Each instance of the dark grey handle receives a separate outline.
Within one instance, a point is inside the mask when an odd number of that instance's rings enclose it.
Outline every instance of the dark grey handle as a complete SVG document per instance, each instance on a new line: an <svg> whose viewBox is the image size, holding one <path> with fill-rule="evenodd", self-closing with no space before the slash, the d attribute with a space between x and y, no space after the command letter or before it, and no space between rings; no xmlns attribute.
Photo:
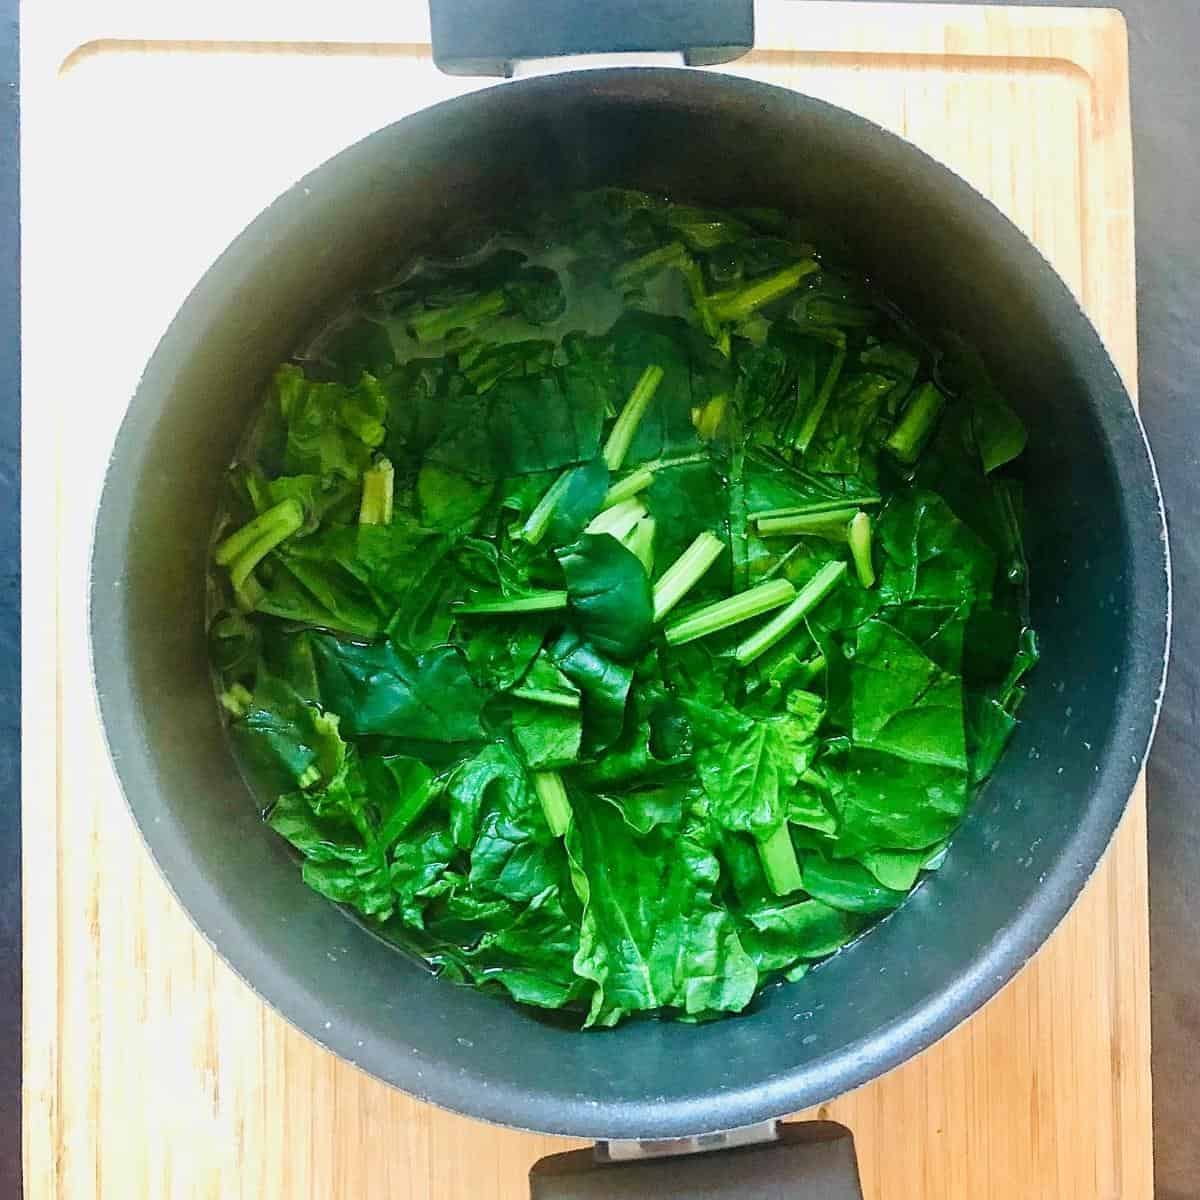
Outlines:
<svg viewBox="0 0 1200 1200"><path fill-rule="evenodd" d="M530 1174L530 1200L633 1200L636 1196L663 1200L863 1200L852 1136L847 1128L833 1122L804 1122L780 1126L779 1140L757 1146L618 1164L601 1164L593 1151L581 1150L548 1157L536 1163Z"/></svg>
<svg viewBox="0 0 1200 1200"><path fill-rule="evenodd" d="M433 54L436 65L447 74L510 76L516 61L576 54L682 52L690 65L704 66L729 61L749 51L753 45L753 0L430 0Z"/></svg>

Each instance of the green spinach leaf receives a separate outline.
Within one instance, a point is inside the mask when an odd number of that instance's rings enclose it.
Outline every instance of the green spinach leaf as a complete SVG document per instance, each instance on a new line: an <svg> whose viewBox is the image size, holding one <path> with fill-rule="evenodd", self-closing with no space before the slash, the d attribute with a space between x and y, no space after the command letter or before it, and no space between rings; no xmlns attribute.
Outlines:
<svg viewBox="0 0 1200 1200"><path fill-rule="evenodd" d="M568 632L562 635L550 650L551 657L558 668L579 690L581 697L582 720L581 751L586 757L594 757L610 747L620 737L624 724L626 703L633 676L633 667L606 658L576 633Z"/></svg>
<svg viewBox="0 0 1200 1200"><path fill-rule="evenodd" d="M575 971L595 984L586 1025L612 1026L628 1013L675 1007L690 1015L743 1010L757 987L757 969L741 944L733 919L711 901L720 871L715 856L685 834L671 840L657 827L640 840L616 809L597 796L574 803L575 819L568 841L576 888L584 907Z"/></svg>
<svg viewBox="0 0 1200 1200"><path fill-rule="evenodd" d="M853 913L872 914L890 911L902 902L908 892L892 890L881 885L873 874L855 862L840 860L828 860L819 855L809 855L802 866L803 888L810 896L834 908Z"/></svg>
<svg viewBox="0 0 1200 1200"><path fill-rule="evenodd" d="M467 743L484 739L480 716L485 696L469 676L462 654L455 647L440 647L418 657L387 642L365 646L322 635L312 637L312 648L323 705L340 716L346 733L353 735L387 735L421 741Z"/></svg>
<svg viewBox="0 0 1200 1200"><path fill-rule="evenodd" d="M653 629L653 598L649 580L638 559L616 539L607 534L583 534L577 542L556 552L565 576L572 618L580 634L599 651L621 661L631 661L645 649Z"/></svg>

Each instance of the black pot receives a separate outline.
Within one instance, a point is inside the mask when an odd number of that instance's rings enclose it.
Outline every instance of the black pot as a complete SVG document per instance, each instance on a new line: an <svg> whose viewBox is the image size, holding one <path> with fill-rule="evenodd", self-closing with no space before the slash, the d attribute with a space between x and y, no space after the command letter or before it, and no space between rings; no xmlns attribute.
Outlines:
<svg viewBox="0 0 1200 1200"><path fill-rule="evenodd" d="M1033 954L1070 906L1107 845L1144 761L1162 686L1169 619L1165 529L1153 465L1135 411L1099 338L1060 279L1011 223L960 179L906 142L851 114L782 89L692 71L618 70L568 74L503 85L437 106L373 134L309 175L265 211L220 258L188 298L150 361L116 442L99 514L93 559L92 628L96 681L114 763L144 837L182 904L230 965L288 1019L332 1050L413 1095L492 1122L594 1138L670 1138L756 1123L831 1098L910 1058L978 1008ZM223 471L272 369L353 292L460 222L530 207L608 181L714 205L769 204L806 216L841 239L919 325L954 328L976 345L1029 428L1027 501L1033 616L1043 650L1012 746L956 837L945 865L891 918L800 982L769 990L747 1015L698 1027L649 1020L590 1034L568 1031L497 999L439 981L377 940L305 886L283 842L261 823L231 756L209 680L203 622L205 558Z"/></svg>

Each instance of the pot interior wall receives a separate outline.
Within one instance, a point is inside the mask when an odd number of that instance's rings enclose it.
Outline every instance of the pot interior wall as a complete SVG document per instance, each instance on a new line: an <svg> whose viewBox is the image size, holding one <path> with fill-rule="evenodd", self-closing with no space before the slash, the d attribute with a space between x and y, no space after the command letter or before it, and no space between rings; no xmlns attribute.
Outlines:
<svg viewBox="0 0 1200 1200"><path fill-rule="evenodd" d="M251 984L296 1023L377 1075L451 1107L514 1124L591 1135L670 1135L741 1124L827 1098L909 1056L980 1004L1031 954L1093 867L1125 803L1148 737L1161 667L1167 608L1157 495L1139 429L1107 356L1060 283L1010 225L962 183L906 145L849 115L776 89L692 73L606 72L508 85L432 110L373 135L306 179L254 223L197 287L157 351L120 435L104 497L96 544L93 619L97 679L114 758L132 807L164 872L199 925ZM228 751L207 673L203 627L204 559L221 473L272 368L351 293L457 227L604 181L654 189L697 202L779 205L837 236L925 328L953 327L979 346L1030 429L1027 494L1034 617L1044 651L1014 743L956 840L945 866L893 918L799 983L770 990L745 1017L700 1027L648 1021L584 1036L494 999L442 983L379 942L305 887L282 843L262 825Z"/></svg>

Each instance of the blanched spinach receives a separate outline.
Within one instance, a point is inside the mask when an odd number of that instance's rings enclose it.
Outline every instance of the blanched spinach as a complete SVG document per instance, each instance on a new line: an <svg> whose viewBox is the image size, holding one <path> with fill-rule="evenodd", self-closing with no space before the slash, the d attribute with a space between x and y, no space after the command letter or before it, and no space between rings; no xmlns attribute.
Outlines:
<svg viewBox="0 0 1200 1200"><path fill-rule="evenodd" d="M686 828L670 831L659 825L640 838L616 809L601 797L583 797L573 805L575 820L568 841L576 890L584 907L579 946L574 963L577 973L595 985L585 1025L611 1026L627 1014L673 1007L692 1017L745 1008L758 984L758 972L739 939L732 915L712 902L720 871L717 860Z"/></svg>
<svg viewBox="0 0 1200 1200"><path fill-rule="evenodd" d="M834 268L775 210L715 211L624 188L583 193L452 260L423 259L277 373L229 481L228 507L213 548L211 658L236 749L264 797L264 817L300 857L303 880L454 980L599 1027L652 1012L697 1021L739 1011L769 979L796 980L896 907L943 858L976 788L999 763L1038 654L1029 620L1020 463L1026 432L974 350L949 333L935 346L912 332L868 283Z"/></svg>
<svg viewBox="0 0 1200 1200"><path fill-rule="evenodd" d="M622 661L632 660L646 647L653 629L653 599L649 581L640 561L615 538L606 533L595 535L585 534L576 542L557 552L566 582L568 602L574 622L580 634L598 650Z"/></svg>

